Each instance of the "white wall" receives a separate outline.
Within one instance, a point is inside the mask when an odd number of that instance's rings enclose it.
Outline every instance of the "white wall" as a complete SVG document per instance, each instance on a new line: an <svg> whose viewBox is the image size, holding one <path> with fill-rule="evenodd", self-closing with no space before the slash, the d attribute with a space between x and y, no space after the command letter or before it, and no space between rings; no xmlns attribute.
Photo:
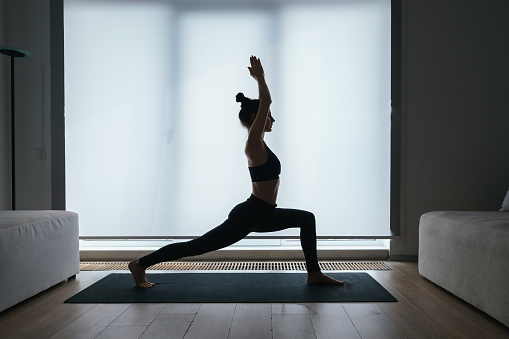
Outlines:
<svg viewBox="0 0 509 339"><path fill-rule="evenodd" d="M509 184L509 158L507 154L509 117L508 74L509 50L505 40L509 32L509 21L505 19L509 9L507 0L474 0L467 2L447 0L408 0L407 108L408 120L406 200L403 239L391 241L391 254L393 258L418 255L418 224L420 215L427 211L442 209L471 210L495 210L499 208ZM0 34L0 45L16 44L23 42L24 48L47 56L48 16L49 1L0 0L0 4L8 5L10 9L1 12L0 22L4 22L9 27L25 24L30 25L12 36L11 30L4 28L5 38ZM48 184L47 168L32 160L25 161L35 166L21 170L21 175L34 181L34 194L26 187L23 205L40 206L49 204L50 195L44 187ZM45 145L42 137L48 138L50 127L39 125L38 118L31 122L33 129L26 127L27 148ZM10 186L6 188L5 177L10 175L4 165L0 165L0 208L8 208L5 202L10 200ZM1 125L0 132L1 144L5 144L7 132L4 122L10 111L3 109L0 118ZM5 106L6 89L3 75L0 108ZM32 89L36 98L41 98L41 85ZM11 8L22 16L13 23ZM5 147L0 145L0 154L4 160ZM44 58L35 63L41 65L48 61ZM31 113L40 116L40 109Z"/></svg>

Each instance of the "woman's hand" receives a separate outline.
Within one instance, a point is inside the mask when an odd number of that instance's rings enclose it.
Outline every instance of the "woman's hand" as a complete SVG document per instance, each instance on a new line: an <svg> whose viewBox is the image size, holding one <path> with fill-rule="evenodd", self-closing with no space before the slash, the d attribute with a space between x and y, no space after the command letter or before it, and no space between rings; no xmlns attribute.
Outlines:
<svg viewBox="0 0 509 339"><path fill-rule="evenodd" d="M251 67L248 67L250 74L255 80L259 81L264 79L264 71L259 58L255 57L256 56L251 56L250 59Z"/></svg>

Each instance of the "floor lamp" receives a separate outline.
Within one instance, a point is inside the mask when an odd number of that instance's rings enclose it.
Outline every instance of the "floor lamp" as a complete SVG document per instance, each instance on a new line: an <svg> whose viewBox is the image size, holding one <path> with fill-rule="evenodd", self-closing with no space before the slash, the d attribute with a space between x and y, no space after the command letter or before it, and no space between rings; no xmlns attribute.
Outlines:
<svg viewBox="0 0 509 339"><path fill-rule="evenodd" d="M10 47L0 46L0 53L11 58L11 165L12 171L11 176L12 184L11 182L12 194L12 210L16 210L16 198L15 175L15 86L14 82L15 78L14 73L14 62L15 58L30 58L32 54L24 50L19 49Z"/></svg>

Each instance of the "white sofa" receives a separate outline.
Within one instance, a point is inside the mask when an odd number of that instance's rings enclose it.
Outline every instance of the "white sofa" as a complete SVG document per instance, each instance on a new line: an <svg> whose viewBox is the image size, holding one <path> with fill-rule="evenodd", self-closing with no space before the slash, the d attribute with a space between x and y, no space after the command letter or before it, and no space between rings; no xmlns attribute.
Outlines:
<svg viewBox="0 0 509 339"><path fill-rule="evenodd" d="M78 215L72 212L64 211L0 211L0 312L57 284L79 273L79 234Z"/></svg>
<svg viewBox="0 0 509 339"><path fill-rule="evenodd" d="M502 323L509 327L509 212L503 212L504 208L499 212L460 212L446 211L425 213L420 219L419 238L419 256L418 267L421 275L495 318Z"/></svg>

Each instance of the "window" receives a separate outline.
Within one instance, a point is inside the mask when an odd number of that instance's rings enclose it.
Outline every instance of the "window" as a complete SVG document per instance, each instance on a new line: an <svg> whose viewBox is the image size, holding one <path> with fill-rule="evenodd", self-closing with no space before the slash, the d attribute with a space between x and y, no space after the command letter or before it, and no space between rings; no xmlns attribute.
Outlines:
<svg viewBox="0 0 509 339"><path fill-rule="evenodd" d="M200 235L223 221L231 208L248 197L251 190L247 164L243 151L246 135L237 118L239 107L234 98L238 91L249 97L257 97L257 88L247 71L248 59L253 53L261 58L273 99L274 132L266 135L266 142L283 162L278 206L314 211L317 219L319 237L373 237L390 235L391 39L391 4L389 0L287 1L142 1L117 0L113 1L65 0L66 173L67 177L67 209L79 212L81 236L143 236L188 237ZM298 235L297 229L263 235L283 237Z"/></svg>

